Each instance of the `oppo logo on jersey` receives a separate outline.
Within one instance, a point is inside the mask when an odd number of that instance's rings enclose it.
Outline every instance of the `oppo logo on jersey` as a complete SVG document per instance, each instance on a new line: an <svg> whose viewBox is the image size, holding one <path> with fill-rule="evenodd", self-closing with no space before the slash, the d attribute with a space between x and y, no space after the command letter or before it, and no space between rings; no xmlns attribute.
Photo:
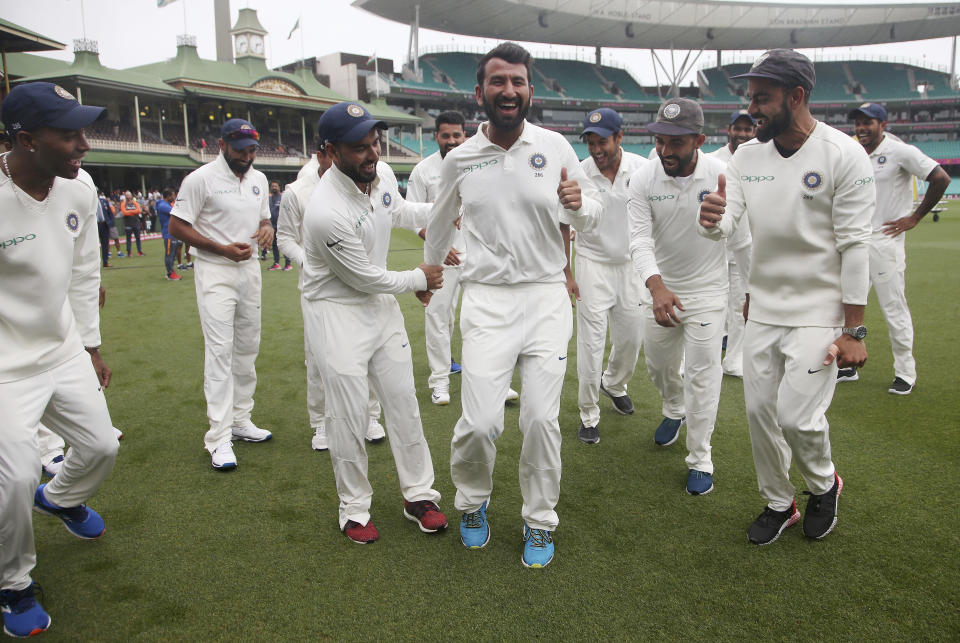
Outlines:
<svg viewBox="0 0 960 643"><path fill-rule="evenodd" d="M855 181L855 185L860 186L872 183L874 182L874 177L865 177L858 179Z"/></svg>
<svg viewBox="0 0 960 643"><path fill-rule="evenodd" d="M648 196L648 200L652 202L656 202L675 199L675 195L671 194L667 194L665 195L652 195Z"/></svg>
<svg viewBox="0 0 960 643"><path fill-rule="evenodd" d="M485 161L478 163L465 166L461 171L461 172L465 174L481 170L494 165L498 164L498 162L495 158L491 160Z"/></svg>
<svg viewBox="0 0 960 643"><path fill-rule="evenodd" d="M741 181L744 181L749 183L754 182L764 182L776 180L774 176L750 176L744 175L740 177Z"/></svg>
<svg viewBox="0 0 960 643"><path fill-rule="evenodd" d="M36 239L36 235L33 233L29 233L29 234L22 236L15 237L11 239L6 241L0 242L0 249L5 249L9 246L15 246L24 242Z"/></svg>

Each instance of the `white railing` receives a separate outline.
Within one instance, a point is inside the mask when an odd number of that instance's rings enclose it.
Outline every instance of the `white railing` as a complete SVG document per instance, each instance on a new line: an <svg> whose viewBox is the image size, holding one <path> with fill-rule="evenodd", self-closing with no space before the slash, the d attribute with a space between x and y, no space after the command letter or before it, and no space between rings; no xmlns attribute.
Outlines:
<svg viewBox="0 0 960 643"><path fill-rule="evenodd" d="M160 153L175 154L183 154L186 148L182 145L149 143L138 143L135 141L120 141L109 139L102 139L88 136L87 139L93 150L104 150Z"/></svg>
<svg viewBox="0 0 960 643"><path fill-rule="evenodd" d="M925 61L901 56L892 56L877 54L848 53L846 54L815 51L810 58L814 63L819 62L877 62L893 64L902 64L938 72L949 75L949 70L946 66L929 63ZM756 59L758 55L749 55L737 52L723 51L722 65L737 64L752 64ZM717 67L715 54L699 65L698 70L711 69Z"/></svg>

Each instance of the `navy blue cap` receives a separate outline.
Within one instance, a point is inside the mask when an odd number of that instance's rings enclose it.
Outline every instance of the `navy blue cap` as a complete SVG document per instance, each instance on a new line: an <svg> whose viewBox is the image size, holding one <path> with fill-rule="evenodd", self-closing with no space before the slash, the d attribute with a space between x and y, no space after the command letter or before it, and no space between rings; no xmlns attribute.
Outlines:
<svg viewBox="0 0 960 643"><path fill-rule="evenodd" d="M622 118L616 111L610 108L599 108L588 113L584 122L584 128L580 136L582 137L589 133L595 133L604 138L609 137L622 129Z"/></svg>
<svg viewBox="0 0 960 643"><path fill-rule="evenodd" d="M876 103L865 103L848 113L848 120L854 120L859 113L866 116L869 118L883 122L888 120L888 115L886 109L882 106Z"/></svg>
<svg viewBox="0 0 960 643"><path fill-rule="evenodd" d="M236 118L226 121L221 127L220 138L231 145L236 150L242 150L254 145L259 145L260 135L253 125L249 122L243 119Z"/></svg>
<svg viewBox="0 0 960 643"><path fill-rule="evenodd" d="M745 109L740 109L732 112L729 121L729 125L733 125L736 121L742 118L745 118L749 120L753 126L757 125L756 121L750 113Z"/></svg>
<svg viewBox="0 0 960 643"><path fill-rule="evenodd" d="M323 143L355 142L367 135L372 128L387 129L386 121L376 119L362 106L353 102L342 102L331 107L318 119L318 136Z"/></svg>
<svg viewBox="0 0 960 643"><path fill-rule="evenodd" d="M698 134L702 133L704 125L704 116L700 105L695 101L685 98L673 98L662 104L659 109L656 121L647 125L647 129L652 133L672 136Z"/></svg>
<svg viewBox="0 0 960 643"><path fill-rule="evenodd" d="M41 127L51 127L72 130L81 129L105 116L107 111L104 107L86 106L79 103L75 97L58 85L45 82L32 82L16 85L3 101L0 115L11 137L15 137L21 129L29 131Z"/></svg>
<svg viewBox="0 0 960 643"><path fill-rule="evenodd" d="M801 86L808 92L812 90L816 83L816 79L813 62L804 55L792 49L778 48L769 50L760 56L753 64L749 72L732 77L735 78L764 78L774 80L791 88Z"/></svg>

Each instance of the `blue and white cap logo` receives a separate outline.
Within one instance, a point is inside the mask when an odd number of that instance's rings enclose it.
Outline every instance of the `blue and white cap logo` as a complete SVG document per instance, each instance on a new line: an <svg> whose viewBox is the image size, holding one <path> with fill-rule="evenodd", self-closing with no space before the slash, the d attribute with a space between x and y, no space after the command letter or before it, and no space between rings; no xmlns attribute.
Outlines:
<svg viewBox="0 0 960 643"><path fill-rule="evenodd" d="M823 177L818 171L808 171L803 175L802 182L804 187L810 190L818 190L822 185Z"/></svg>
<svg viewBox="0 0 960 643"><path fill-rule="evenodd" d="M388 207L391 205L392 199L391 195L389 192L385 192L382 196L382 203L384 207Z"/></svg>
<svg viewBox="0 0 960 643"><path fill-rule="evenodd" d="M71 212L66 215L65 221L67 228L75 233L78 229L79 225L79 219L78 214L74 212Z"/></svg>
<svg viewBox="0 0 960 643"><path fill-rule="evenodd" d="M670 119L674 119L678 117L680 113L681 109L680 105L674 103L670 103L664 107L662 113L664 118Z"/></svg>
<svg viewBox="0 0 960 643"><path fill-rule="evenodd" d="M357 118L364 116L364 112L363 108L359 106L354 104L350 104L346 109L347 113L351 116Z"/></svg>
<svg viewBox="0 0 960 643"><path fill-rule="evenodd" d="M529 163L532 168L536 170L540 170L544 169L547 164L547 161L545 157L542 153L535 153L529 158Z"/></svg>
<svg viewBox="0 0 960 643"><path fill-rule="evenodd" d="M596 123L602 120L602 113L598 111L594 111L596 112L591 113L588 119L590 123Z"/></svg>

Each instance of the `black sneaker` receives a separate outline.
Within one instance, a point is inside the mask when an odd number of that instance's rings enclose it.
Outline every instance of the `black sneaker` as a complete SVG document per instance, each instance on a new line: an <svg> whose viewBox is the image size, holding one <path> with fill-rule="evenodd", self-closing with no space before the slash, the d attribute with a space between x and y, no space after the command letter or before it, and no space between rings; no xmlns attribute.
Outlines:
<svg viewBox="0 0 960 643"><path fill-rule="evenodd" d="M860 378L856 367L851 367L849 368L842 368L838 370L837 379L838 382L849 381L856 381Z"/></svg>
<svg viewBox="0 0 960 643"><path fill-rule="evenodd" d="M758 545L768 545L776 541L785 529L797 523L801 517L795 501L787 511L775 511L768 506L752 524L748 529L747 533L749 541Z"/></svg>
<svg viewBox="0 0 960 643"><path fill-rule="evenodd" d="M908 395L912 392L914 385L908 383L900 377L896 377L888 390L889 393L899 395Z"/></svg>
<svg viewBox="0 0 960 643"><path fill-rule="evenodd" d="M832 488L824 494L818 495L807 492L803 492L809 496L805 512L803 526L803 533L808 537L819 540L827 536L834 528L837 522L837 500L843 488L843 480L835 472L835 482Z"/></svg>
<svg viewBox="0 0 960 643"><path fill-rule="evenodd" d="M631 399L627 395L615 396L608 391L604 386L601 379L599 391L609 397L613 403L615 411L621 414L625 415L634 414L634 406Z"/></svg>
<svg viewBox="0 0 960 643"><path fill-rule="evenodd" d="M578 431L578 439L585 444L597 444L600 440L598 426L588 427L581 421Z"/></svg>

